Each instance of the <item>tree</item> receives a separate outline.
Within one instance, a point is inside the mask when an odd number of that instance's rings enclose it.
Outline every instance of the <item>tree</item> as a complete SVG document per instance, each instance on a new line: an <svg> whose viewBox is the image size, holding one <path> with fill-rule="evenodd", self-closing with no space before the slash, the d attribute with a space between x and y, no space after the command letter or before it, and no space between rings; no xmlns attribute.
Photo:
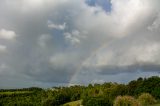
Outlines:
<svg viewBox="0 0 160 106"><path fill-rule="evenodd" d="M112 106L112 104L109 100L109 97L107 100L105 97L99 96L101 97L91 97L86 99L88 100L83 100L82 104L85 106Z"/></svg>
<svg viewBox="0 0 160 106"><path fill-rule="evenodd" d="M137 100L130 96L119 96L115 99L114 104L113 106L140 106Z"/></svg>
<svg viewBox="0 0 160 106"><path fill-rule="evenodd" d="M156 101L153 96L148 93L142 93L138 98L138 100L142 106L144 106L151 105L156 103Z"/></svg>
<svg viewBox="0 0 160 106"><path fill-rule="evenodd" d="M42 102L42 106L58 106L54 98L49 98L47 99Z"/></svg>

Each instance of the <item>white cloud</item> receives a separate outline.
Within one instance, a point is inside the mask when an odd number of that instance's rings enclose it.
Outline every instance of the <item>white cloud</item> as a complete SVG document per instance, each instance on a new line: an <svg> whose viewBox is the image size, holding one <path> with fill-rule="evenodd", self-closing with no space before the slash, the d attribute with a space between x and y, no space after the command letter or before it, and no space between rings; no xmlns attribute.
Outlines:
<svg viewBox="0 0 160 106"><path fill-rule="evenodd" d="M78 39L76 36L72 35L73 33L72 34L67 32L65 34L64 32L65 40L70 42L72 45L76 45L80 43L79 37Z"/></svg>
<svg viewBox="0 0 160 106"><path fill-rule="evenodd" d="M16 37L16 33L15 32L11 30L1 29L0 32L0 39L12 40Z"/></svg>
<svg viewBox="0 0 160 106"><path fill-rule="evenodd" d="M147 28L151 31L156 30L160 30L160 12L154 21L151 26L150 26Z"/></svg>
<svg viewBox="0 0 160 106"><path fill-rule="evenodd" d="M86 40L86 32L84 31L81 32L77 30L73 30L70 32L66 32L63 34L65 38L65 40L71 44L71 45L76 46L80 44L85 38Z"/></svg>
<svg viewBox="0 0 160 106"><path fill-rule="evenodd" d="M51 29L64 30L66 27L66 23L60 24L56 24L49 22L48 25L49 28Z"/></svg>
<svg viewBox="0 0 160 106"><path fill-rule="evenodd" d="M132 65L136 65L138 64L142 65L148 63L146 64L151 64L160 65L160 60L159 62L160 56L159 57L160 49L160 45L159 43L155 43L151 44L152 43L146 43L148 44L138 45L133 45L126 48L127 47L121 47L118 49L117 50L106 46L95 52L95 54L90 57L87 61L85 61L83 65L86 67L97 67L97 68L106 66L111 67L109 66L122 67L127 67ZM109 71L111 70L107 70L105 71ZM118 46L117 44L116 46Z"/></svg>

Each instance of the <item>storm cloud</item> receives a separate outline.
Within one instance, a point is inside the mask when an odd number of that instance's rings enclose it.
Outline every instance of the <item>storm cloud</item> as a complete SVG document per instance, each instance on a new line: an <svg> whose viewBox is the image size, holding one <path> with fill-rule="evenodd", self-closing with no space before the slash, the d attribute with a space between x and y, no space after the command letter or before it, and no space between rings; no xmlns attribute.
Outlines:
<svg viewBox="0 0 160 106"><path fill-rule="evenodd" d="M83 0L17 0L11 1L7 0L1 0L0 3L0 88L26 87L33 86L48 87L53 86L73 84L86 84L92 82L115 81L126 82L130 80L141 76L146 77L153 75L157 75L160 71L160 39L159 35L160 31L160 15L159 0Z"/></svg>

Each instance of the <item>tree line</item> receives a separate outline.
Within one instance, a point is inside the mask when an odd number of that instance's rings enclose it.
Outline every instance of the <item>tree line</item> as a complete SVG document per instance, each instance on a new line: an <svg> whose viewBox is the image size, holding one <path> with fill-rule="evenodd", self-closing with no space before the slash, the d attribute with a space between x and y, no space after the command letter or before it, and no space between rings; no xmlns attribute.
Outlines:
<svg viewBox="0 0 160 106"><path fill-rule="evenodd" d="M107 82L102 84L89 84L88 86L84 86L78 85L67 87L53 87L48 89L44 89L35 87L19 89L1 89L0 92L0 106L60 106L64 104L65 103L78 100L82 100L82 105L85 106L135 106L139 106L146 103L151 104L156 102L160 100L160 77L156 76L152 76L154 77L146 78L139 78L136 80L131 81L127 84L120 84L111 82ZM142 101L146 101L145 103L141 103ZM122 104L120 105L116 105L117 103ZM125 104L127 103L130 105L122 105ZM24 92L24 91L28 91L29 92ZM148 101L152 102L148 103Z"/></svg>

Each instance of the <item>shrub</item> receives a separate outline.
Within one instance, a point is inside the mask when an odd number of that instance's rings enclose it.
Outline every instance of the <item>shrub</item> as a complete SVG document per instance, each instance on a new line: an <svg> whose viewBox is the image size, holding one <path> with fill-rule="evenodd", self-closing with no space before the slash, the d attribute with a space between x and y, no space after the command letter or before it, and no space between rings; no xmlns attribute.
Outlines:
<svg viewBox="0 0 160 106"><path fill-rule="evenodd" d="M115 99L114 104L113 106L140 106L138 101L132 97L130 96L119 96Z"/></svg>
<svg viewBox="0 0 160 106"><path fill-rule="evenodd" d="M54 98L48 98L42 102L42 106L58 106Z"/></svg>
<svg viewBox="0 0 160 106"><path fill-rule="evenodd" d="M111 106L113 105L109 102L110 101L103 97L91 97L86 100L83 100L82 104L85 106Z"/></svg>
<svg viewBox="0 0 160 106"><path fill-rule="evenodd" d="M138 98L138 100L142 106L146 106L149 105L157 103L156 102L156 101L152 95L148 93L142 93Z"/></svg>

